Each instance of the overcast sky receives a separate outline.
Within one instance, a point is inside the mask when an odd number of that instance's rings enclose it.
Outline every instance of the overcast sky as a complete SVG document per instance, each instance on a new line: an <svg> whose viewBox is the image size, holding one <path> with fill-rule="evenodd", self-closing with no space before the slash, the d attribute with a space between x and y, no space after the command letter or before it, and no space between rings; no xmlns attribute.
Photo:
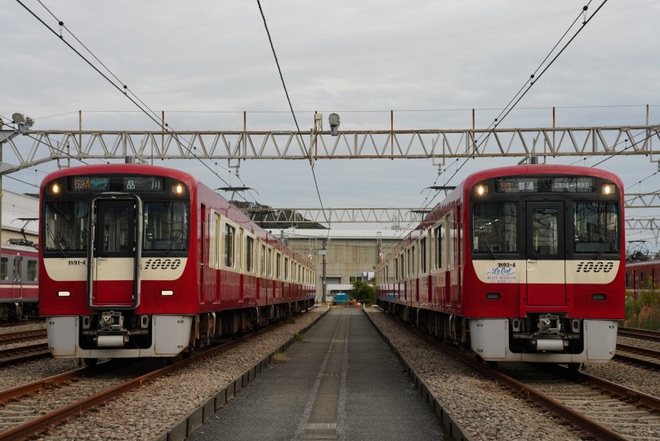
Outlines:
<svg viewBox="0 0 660 441"><path fill-rule="evenodd" d="M16 110L34 118L36 129L75 129L82 110L84 129L158 129L157 125L48 29L35 15L81 52L84 46L152 110L164 111L173 130L242 130L244 110L248 114L248 130L295 130L257 1L243 0L203 1L141 0L85 1L81 0L7 0L0 11L0 33L3 53L0 116L7 121ZM337 0L326 2L307 0L262 0L262 8L301 130L311 129L314 111L341 114L341 129L369 130L390 128L390 110L394 111L396 128L470 128L471 109L475 109L477 127L486 128L507 105L566 32L574 36L579 26L568 29L588 3L584 19L589 19L603 1L455 0ZM660 3L656 0L607 1L499 127L551 127L554 106L559 126L645 125L648 111L651 124L660 123L660 58L658 54ZM324 207L421 207L429 197L423 189L437 182L438 168L431 160L317 161L315 170ZM226 171L226 164L211 165L231 185L246 185L259 191L248 198L275 207L320 207L307 161L254 161L242 162L238 178ZM619 173L630 192L660 191L657 164L644 156L603 162L601 167ZM19 192L31 192L56 164L45 164L3 178L3 187ZM465 165L454 180L487 166L516 163L477 158ZM186 165L213 188L226 185L204 167L193 163ZM604 158L549 159L551 161L592 165ZM448 161L443 171L448 177L456 165ZM82 52L93 64L101 66L89 53ZM648 212L632 213L640 218Z"/></svg>

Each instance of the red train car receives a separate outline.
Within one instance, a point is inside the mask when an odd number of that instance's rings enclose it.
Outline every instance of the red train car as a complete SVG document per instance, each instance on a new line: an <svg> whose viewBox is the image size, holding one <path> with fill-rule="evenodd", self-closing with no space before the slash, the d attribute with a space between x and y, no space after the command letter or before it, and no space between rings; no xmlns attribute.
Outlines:
<svg viewBox="0 0 660 441"><path fill-rule="evenodd" d="M161 167L132 164L114 164L68 168L49 174L42 183L40 194L40 314L46 317L50 350L53 356L90 359L124 357L171 357L209 343L215 337L251 329L305 310L314 304L315 276L311 263L289 250L237 209L190 174Z"/></svg>
<svg viewBox="0 0 660 441"><path fill-rule="evenodd" d="M14 322L34 318L38 315L38 253L35 247L9 243L2 246L0 258L0 322Z"/></svg>
<svg viewBox="0 0 660 441"><path fill-rule="evenodd" d="M605 171L582 167L537 164L497 168L472 174L426 217L424 221L378 265L376 275L378 303L382 307L444 339L470 348L486 362L514 361L568 363L575 367L584 362L606 362L615 352L618 319L624 319L624 207L621 181L617 176Z"/></svg>
<svg viewBox="0 0 660 441"><path fill-rule="evenodd" d="M660 259L655 258L648 260L639 260L626 262L625 277L625 288L636 295L646 290L656 290L660 289Z"/></svg>

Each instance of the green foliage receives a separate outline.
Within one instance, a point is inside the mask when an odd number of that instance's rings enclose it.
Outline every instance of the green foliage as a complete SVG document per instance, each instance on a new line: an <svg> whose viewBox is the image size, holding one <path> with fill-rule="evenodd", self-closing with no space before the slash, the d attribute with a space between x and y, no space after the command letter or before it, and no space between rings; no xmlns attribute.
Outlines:
<svg viewBox="0 0 660 441"><path fill-rule="evenodd" d="M371 304L375 303L376 299L376 292L375 287L368 283L361 280L355 280L351 283L353 284L353 288L350 293L351 297L355 299L359 302L363 304Z"/></svg>
<svg viewBox="0 0 660 441"><path fill-rule="evenodd" d="M644 329L656 330L660 330L660 292L655 289L651 290L644 290L636 295L631 292L626 292L625 312L626 318L624 322L624 326Z"/></svg>

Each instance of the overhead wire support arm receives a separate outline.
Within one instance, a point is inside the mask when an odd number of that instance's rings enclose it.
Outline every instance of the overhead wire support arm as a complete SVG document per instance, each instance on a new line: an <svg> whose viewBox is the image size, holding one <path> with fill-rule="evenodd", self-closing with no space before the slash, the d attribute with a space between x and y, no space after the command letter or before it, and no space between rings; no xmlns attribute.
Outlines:
<svg viewBox="0 0 660 441"><path fill-rule="evenodd" d="M480 129L443 129L342 131L333 136L327 131L301 133L296 131L168 131L148 131L30 130L29 136L5 140L6 161L16 165L16 170L29 167L55 159L119 159L130 156L145 160L158 159L220 159L233 161L252 159L285 159L310 160L312 153L300 142L301 136L316 138L314 161L325 159L426 159L480 157L540 157L576 156L647 155L653 161L659 161L660 150L653 141L658 130L658 126L631 126L520 128L483 130L483 135L488 137L477 152L468 147ZM392 150L391 136L397 148ZM32 142L31 148L25 148L27 142Z"/></svg>

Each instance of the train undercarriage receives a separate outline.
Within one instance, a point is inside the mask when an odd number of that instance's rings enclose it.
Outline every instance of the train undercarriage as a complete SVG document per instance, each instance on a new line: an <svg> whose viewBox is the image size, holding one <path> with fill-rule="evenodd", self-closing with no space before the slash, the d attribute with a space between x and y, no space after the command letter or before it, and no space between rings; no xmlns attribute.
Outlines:
<svg viewBox="0 0 660 441"><path fill-rule="evenodd" d="M115 358L158 357L173 358L211 344L217 339L223 337L240 335L288 318L312 307L314 303L312 299L264 306L205 313L197 315L138 315L129 310L105 310L89 316L64 316L48 317L47 321L49 345L52 355L57 358L81 358L92 364L99 358L111 357Z"/></svg>
<svg viewBox="0 0 660 441"><path fill-rule="evenodd" d="M573 367L585 362L605 362L611 359L614 354L616 343L617 322L613 320L591 320L570 318L561 313L533 313L521 318L467 318L428 309L418 308L391 302L379 302L379 306L402 320L447 343L473 351L478 358L488 362L536 362L567 363Z"/></svg>

